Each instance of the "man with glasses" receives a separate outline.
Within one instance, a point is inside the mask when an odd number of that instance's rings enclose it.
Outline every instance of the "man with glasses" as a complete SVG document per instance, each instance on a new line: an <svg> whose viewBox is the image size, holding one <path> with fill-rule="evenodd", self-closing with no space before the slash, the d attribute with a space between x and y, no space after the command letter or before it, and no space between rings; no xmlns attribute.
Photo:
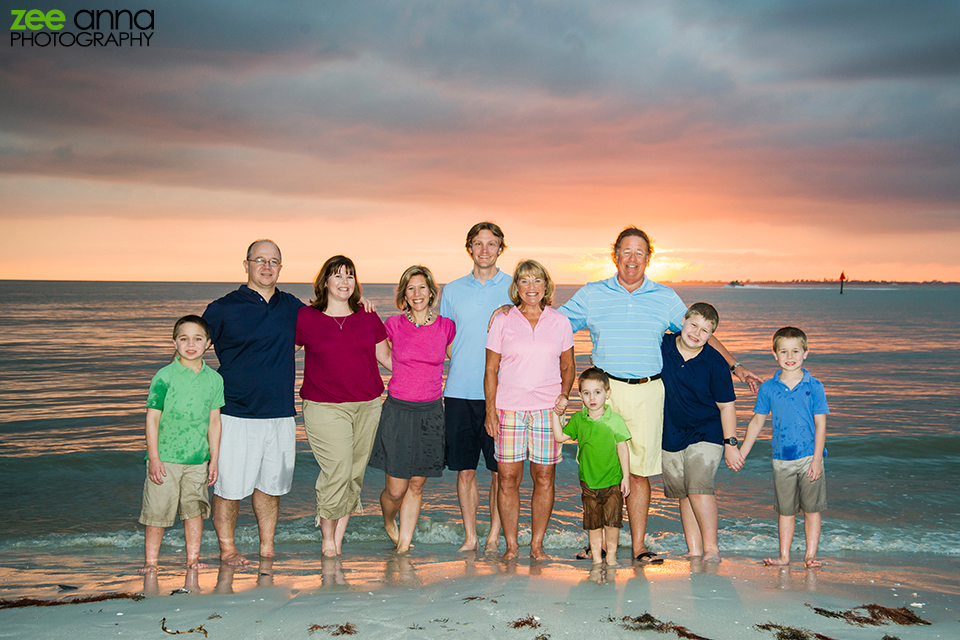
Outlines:
<svg viewBox="0 0 960 640"><path fill-rule="evenodd" d="M295 333L298 310L305 305L295 296L277 289L276 285L282 266L280 250L272 240L257 240L250 245L243 263L248 279L245 285L208 305L202 317L208 322L224 385L225 405L222 410L222 430L219 461L219 476L215 484L212 505L213 523L219 540L221 564L236 566L249 564L236 548L234 537L240 501L252 495L252 505L259 529L261 566L274 558L274 539L279 510L279 497L290 491L294 468L295 446L294 392L295 374Z"/></svg>

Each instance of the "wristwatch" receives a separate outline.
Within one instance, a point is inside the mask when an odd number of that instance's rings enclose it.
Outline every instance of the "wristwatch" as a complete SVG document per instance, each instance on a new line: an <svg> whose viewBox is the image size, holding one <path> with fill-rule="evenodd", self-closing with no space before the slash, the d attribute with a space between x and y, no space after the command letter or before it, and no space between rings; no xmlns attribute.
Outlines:
<svg viewBox="0 0 960 640"><path fill-rule="evenodd" d="M737 438L735 437L731 437L723 440L723 443L727 445L737 446L739 442Z"/></svg>
<svg viewBox="0 0 960 640"><path fill-rule="evenodd" d="M730 366L730 369L731 373L735 373L735 369L738 367L743 366L741 362L735 362L734 364Z"/></svg>

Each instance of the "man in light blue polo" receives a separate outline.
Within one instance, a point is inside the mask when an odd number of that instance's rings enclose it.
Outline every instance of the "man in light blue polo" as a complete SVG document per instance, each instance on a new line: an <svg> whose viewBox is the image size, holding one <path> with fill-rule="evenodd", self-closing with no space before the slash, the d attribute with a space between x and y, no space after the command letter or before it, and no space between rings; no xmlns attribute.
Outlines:
<svg viewBox="0 0 960 640"><path fill-rule="evenodd" d="M669 329L677 333L681 330L686 306L673 290L644 276L653 248L646 233L631 225L620 233L613 247L613 257L618 274L606 280L588 283L559 309L570 321L574 332L587 328L591 334L593 364L606 372L611 380L610 408L624 419L633 438L628 442L630 451L631 490L627 500L634 558L642 561L652 559L656 554L647 550L644 542L651 493L649 477L661 474L662 425L664 392L660 376L662 365L660 346L664 333ZM761 380L742 366L714 337L709 340L731 366L731 370L754 390Z"/></svg>
<svg viewBox="0 0 960 640"><path fill-rule="evenodd" d="M511 278L496 267L497 260L506 247L502 230L493 222L481 222L472 227L466 237L466 250L475 264L471 273L444 286L440 303L439 315L452 319L456 325L449 370L444 391L444 402L446 437L445 463L448 469L457 472L457 492L465 533L465 540L458 551L478 551L477 518L479 494L476 472L481 451L492 477L489 498L491 527L485 543L485 551L494 552L499 546L500 521L497 506L497 464L494 457L495 442L485 430L486 407L483 384L486 358L487 323L491 315L499 306L511 304L508 292Z"/></svg>

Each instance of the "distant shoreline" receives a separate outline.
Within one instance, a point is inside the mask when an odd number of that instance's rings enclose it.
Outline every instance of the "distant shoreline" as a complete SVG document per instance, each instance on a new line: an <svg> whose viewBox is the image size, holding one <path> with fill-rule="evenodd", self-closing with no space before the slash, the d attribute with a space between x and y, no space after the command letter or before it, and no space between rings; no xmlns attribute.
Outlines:
<svg viewBox="0 0 960 640"><path fill-rule="evenodd" d="M33 282L65 282L135 284L212 284L235 285L241 281L174 281L152 280L57 280L35 279L0 279L0 283ZM739 285L748 286L815 286L832 285L839 286L839 280L735 280ZM925 286L958 285L960 282L935 280L923 281L854 280L850 279L845 281L845 286L891 286L914 285ZM722 280L682 280L678 281L658 280L659 283L671 286L682 285L717 286L728 286L734 281ZM312 286L312 282L294 282L281 282L280 286L299 285ZM556 283L556 285L565 287L582 286L587 283ZM395 286L395 283L369 282L364 285Z"/></svg>

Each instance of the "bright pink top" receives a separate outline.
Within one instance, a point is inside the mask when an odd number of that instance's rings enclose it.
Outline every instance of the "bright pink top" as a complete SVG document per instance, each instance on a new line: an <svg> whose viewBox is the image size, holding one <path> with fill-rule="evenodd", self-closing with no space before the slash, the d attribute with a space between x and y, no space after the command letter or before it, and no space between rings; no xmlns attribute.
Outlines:
<svg viewBox="0 0 960 640"><path fill-rule="evenodd" d="M439 315L431 324L419 327L410 322L405 315L389 317L385 323L386 332L392 344L392 354L393 374L388 385L389 394L396 399L414 402L425 402L439 399L442 395L442 384L443 368L447 347L453 340L456 331L454 321Z"/></svg>
<svg viewBox="0 0 960 640"><path fill-rule="evenodd" d="M369 401L380 396L384 388L375 353L376 345L387 338L383 323L375 313L368 313L362 309L348 316L333 318L310 306L304 306L298 312L295 343L305 347L304 377L300 392L301 398L317 402L336 403Z"/></svg>
<svg viewBox="0 0 960 640"><path fill-rule="evenodd" d="M535 328L531 327L529 322L517 308L513 307L507 314L498 314L489 332L486 348L501 355L496 401L496 407L501 410L528 411L552 408L561 392L560 355L574 346L571 324L564 315L550 307L544 308Z"/></svg>

